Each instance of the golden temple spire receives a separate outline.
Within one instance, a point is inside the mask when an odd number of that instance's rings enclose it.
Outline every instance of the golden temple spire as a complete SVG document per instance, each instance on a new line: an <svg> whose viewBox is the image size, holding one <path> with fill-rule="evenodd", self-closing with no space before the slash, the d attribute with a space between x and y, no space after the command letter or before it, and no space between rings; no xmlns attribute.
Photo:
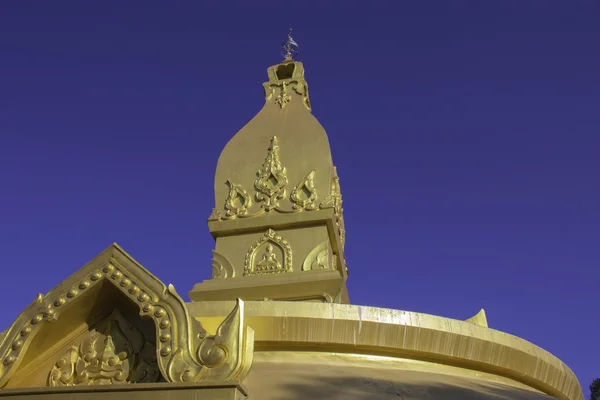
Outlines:
<svg viewBox="0 0 600 400"><path fill-rule="evenodd" d="M189 294L192 301L221 300L233 300L238 297L244 300L286 300L349 303L346 285L347 271L344 253L345 230L338 177L333 163L327 134L316 118L312 115L303 64L293 58L298 54L298 44L292 37L290 28L287 40L281 45L284 61L267 68L268 81L264 83L265 105L225 146L218 160L214 182L215 206L208 220L209 229L215 240L212 264L213 278L196 284Z"/></svg>

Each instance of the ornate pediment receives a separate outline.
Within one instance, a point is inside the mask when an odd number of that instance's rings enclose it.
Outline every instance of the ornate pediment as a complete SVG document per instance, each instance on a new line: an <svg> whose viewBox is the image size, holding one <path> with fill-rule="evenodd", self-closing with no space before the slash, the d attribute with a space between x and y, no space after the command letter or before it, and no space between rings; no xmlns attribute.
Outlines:
<svg viewBox="0 0 600 400"><path fill-rule="evenodd" d="M4 335L0 343L0 388L5 386L22 362L30 344L43 329L50 329L50 324L62 324L61 315L85 302L96 301L94 296L83 296L102 282L117 288L128 302L138 307L141 317L153 321L156 333L154 353L158 370L165 380L171 382L190 382L204 380L242 380L248 372L252 362L253 350L253 331L244 324L243 302L239 299L233 310L220 326L215 335L209 335L195 319L190 318L185 304L172 285L167 286L134 260L116 245L112 245L95 259L46 295L39 294L35 301L23 311ZM86 338L79 347L69 349L56 364L50 375L49 384L110 383L151 379L150 367L154 362L144 341L127 325L115 317L108 330ZM130 344L121 351L119 347L124 339Z"/></svg>

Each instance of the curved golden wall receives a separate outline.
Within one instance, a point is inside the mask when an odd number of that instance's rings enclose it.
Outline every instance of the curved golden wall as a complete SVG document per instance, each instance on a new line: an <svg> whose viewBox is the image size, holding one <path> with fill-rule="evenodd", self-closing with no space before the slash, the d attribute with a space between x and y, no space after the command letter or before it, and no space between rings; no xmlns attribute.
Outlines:
<svg viewBox="0 0 600 400"><path fill-rule="evenodd" d="M378 371L373 376L386 376L388 370L403 371L410 370L415 365L407 360L424 362L427 366L419 371L419 378L436 382L440 378L432 376L426 379L424 374L452 375L463 386L472 381L481 385L500 385L570 400L584 400L580 386L574 374L565 364L548 352L520 338L468 322L418 313L362 306L334 304L267 301L263 302L246 302L246 321L255 332L255 363L247 381L251 392L264 374L259 371L272 369L265 354L284 351L286 356L278 359L276 366L283 360L289 364L292 356L302 357L307 352L323 356L335 354L348 368L360 365L364 360L356 357L353 362L344 361L347 356L380 356L371 360L365 368ZM187 304L192 316L201 320L207 329L213 329L232 306L232 302L195 302ZM315 371L333 361L330 357L327 362L316 362L306 370ZM363 373L357 370L353 379L360 379ZM509 398L523 398L521 394ZM284 371L283 365L275 369ZM334 381L340 377L333 376Z"/></svg>

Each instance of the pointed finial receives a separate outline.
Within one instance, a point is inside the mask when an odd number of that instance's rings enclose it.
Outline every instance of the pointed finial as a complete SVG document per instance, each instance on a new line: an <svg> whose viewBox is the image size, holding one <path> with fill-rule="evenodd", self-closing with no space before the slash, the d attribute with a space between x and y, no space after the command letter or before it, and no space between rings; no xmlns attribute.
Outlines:
<svg viewBox="0 0 600 400"><path fill-rule="evenodd" d="M299 52L299 47L292 37L292 28L290 27L288 34L287 40L281 45L282 50L283 48L282 54L286 60L293 60L295 56L297 56Z"/></svg>

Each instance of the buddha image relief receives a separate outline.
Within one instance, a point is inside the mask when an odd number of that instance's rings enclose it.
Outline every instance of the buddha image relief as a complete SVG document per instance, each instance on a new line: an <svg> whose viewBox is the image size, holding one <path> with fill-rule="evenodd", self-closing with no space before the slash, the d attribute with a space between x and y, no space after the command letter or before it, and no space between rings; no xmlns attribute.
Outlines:
<svg viewBox="0 0 600 400"><path fill-rule="evenodd" d="M274 246L269 242L265 247L265 251L261 258L256 264L254 268L255 271L260 273L263 272L268 273L277 271L282 269L282 266L278 259L277 255L275 253ZM281 253L283 252L277 251Z"/></svg>
<svg viewBox="0 0 600 400"><path fill-rule="evenodd" d="M287 272L291 271L292 253L289 243L273 230L269 229L258 241L253 244L246 254L245 263L245 270L244 275L258 275Z"/></svg>

